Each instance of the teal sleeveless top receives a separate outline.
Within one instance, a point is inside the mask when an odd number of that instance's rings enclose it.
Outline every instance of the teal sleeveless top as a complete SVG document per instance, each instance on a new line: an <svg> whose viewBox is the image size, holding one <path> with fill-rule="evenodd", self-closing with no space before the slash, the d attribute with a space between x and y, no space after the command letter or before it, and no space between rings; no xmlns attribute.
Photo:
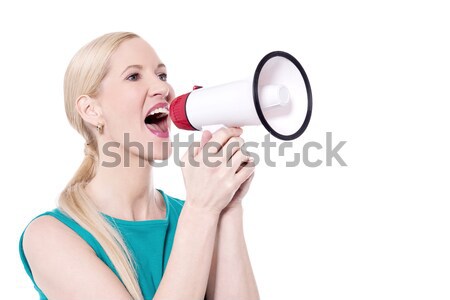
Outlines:
<svg viewBox="0 0 450 300"><path fill-rule="evenodd" d="M140 286L145 300L151 300L156 292L161 280L169 258L171 251L178 220L185 201L170 196L159 190L158 190L163 196L166 206L166 219L136 221L132 221L117 219L107 215L103 215L121 234L136 263L136 269ZM56 218L74 231L90 245L100 259L120 278L110 260L103 249L95 238L72 219L58 209L54 209L37 216L35 219L41 216L48 215ZM41 300L48 300L45 295L35 282L31 270L24 253L22 244L23 242L23 232L19 244L19 251L22 262L27 273L31 279L35 288L39 294Z"/></svg>

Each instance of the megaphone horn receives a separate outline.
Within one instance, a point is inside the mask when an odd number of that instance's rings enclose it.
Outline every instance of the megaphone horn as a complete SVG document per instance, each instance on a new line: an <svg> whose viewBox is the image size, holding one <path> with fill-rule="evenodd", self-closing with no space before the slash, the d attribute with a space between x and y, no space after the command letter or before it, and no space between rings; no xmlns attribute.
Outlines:
<svg viewBox="0 0 450 300"><path fill-rule="evenodd" d="M300 136L306 129L310 121L312 110L312 96L310 84L305 71L296 58L288 53L281 51L275 51L264 56L257 66L252 79L232 82L216 86L203 88L196 86L192 92L177 97L170 103L170 117L178 128L188 130L201 130L206 126L221 124L230 127L253 125L263 125L270 134L282 140L292 140Z"/></svg>

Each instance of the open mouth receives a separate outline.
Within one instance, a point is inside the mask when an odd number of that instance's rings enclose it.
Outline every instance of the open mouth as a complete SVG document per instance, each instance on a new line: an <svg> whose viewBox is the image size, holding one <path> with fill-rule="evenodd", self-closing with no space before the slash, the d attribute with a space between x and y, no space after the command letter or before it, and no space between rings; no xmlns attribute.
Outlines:
<svg viewBox="0 0 450 300"><path fill-rule="evenodd" d="M146 126L151 132L159 137L169 137L168 118L169 111L166 103L166 106L155 105L160 107L153 108L146 117L144 121L145 121Z"/></svg>

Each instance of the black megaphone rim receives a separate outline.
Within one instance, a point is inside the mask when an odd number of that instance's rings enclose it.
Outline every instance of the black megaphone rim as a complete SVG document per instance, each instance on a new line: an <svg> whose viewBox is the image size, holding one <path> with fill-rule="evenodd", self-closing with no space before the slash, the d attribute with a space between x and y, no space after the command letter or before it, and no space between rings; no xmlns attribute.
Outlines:
<svg viewBox="0 0 450 300"><path fill-rule="evenodd" d="M260 120L262 124L270 134L282 140L292 140L297 138L304 133L309 124L311 118L312 110L312 95L310 83L306 73L301 65L295 57L290 54L286 52L280 51L273 51L264 56L257 66L254 76L253 81L253 98L256 111ZM307 111L306 115L301 126L295 133L288 135L281 134L271 127L269 123L266 119L263 113L259 100L259 94L258 89L259 83L259 79L262 69L268 60L279 56L284 57L293 63L301 74L306 88L307 94L307 100L308 104Z"/></svg>

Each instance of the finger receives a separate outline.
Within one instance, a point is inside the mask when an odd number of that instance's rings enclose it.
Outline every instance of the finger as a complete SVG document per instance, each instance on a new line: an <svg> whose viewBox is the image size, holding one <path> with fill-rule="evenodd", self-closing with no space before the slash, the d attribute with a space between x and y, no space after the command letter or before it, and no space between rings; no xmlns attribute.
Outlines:
<svg viewBox="0 0 450 300"><path fill-rule="evenodd" d="M205 130L202 135L201 139L200 146L195 154L196 156L198 153L212 137L212 133L210 131L206 130Z"/></svg>
<svg viewBox="0 0 450 300"><path fill-rule="evenodd" d="M247 162L245 166L240 169L239 172L236 173L234 179L236 183L240 186L241 185L247 180L248 180L250 176L254 173L255 170L255 166L254 162L250 161L248 162Z"/></svg>
<svg viewBox="0 0 450 300"><path fill-rule="evenodd" d="M253 166L248 164L253 162L253 158L244 154L243 153L243 152L239 150L235 153L227 163L227 166L231 167L235 173L238 173L242 168L246 168L247 166L251 168Z"/></svg>
<svg viewBox="0 0 450 300"><path fill-rule="evenodd" d="M222 158L222 162L227 162L232 158L235 153L239 151L244 144L244 140L240 137L234 137L233 135L217 154L218 157Z"/></svg>
<svg viewBox="0 0 450 300"><path fill-rule="evenodd" d="M244 183L246 184L250 184L252 181L254 177L255 173L256 172L252 172L249 178L248 177Z"/></svg>
<svg viewBox="0 0 450 300"><path fill-rule="evenodd" d="M202 134L201 140L200 142L196 141L192 142L189 146L185 154L182 159L182 161L186 161L187 157L191 157L192 158L196 156L204 146L210 138L211 136L211 132L207 131L204 131Z"/></svg>
<svg viewBox="0 0 450 300"><path fill-rule="evenodd" d="M246 193L249 189L251 183L254 177L255 172L253 172L242 184L240 187L241 192Z"/></svg>
<svg viewBox="0 0 450 300"><path fill-rule="evenodd" d="M253 172L250 176L249 178L248 178L240 185L235 194L234 197L239 197L239 198L243 196L244 195L246 195L250 187L252 181L254 177L255 172Z"/></svg>
<svg viewBox="0 0 450 300"><path fill-rule="evenodd" d="M241 135L243 130L239 127L231 127L229 128L222 128L212 134L212 137L207 143L209 147L207 148L214 148L214 150L211 150L211 153L216 153L220 151L225 143L232 137L236 137Z"/></svg>

